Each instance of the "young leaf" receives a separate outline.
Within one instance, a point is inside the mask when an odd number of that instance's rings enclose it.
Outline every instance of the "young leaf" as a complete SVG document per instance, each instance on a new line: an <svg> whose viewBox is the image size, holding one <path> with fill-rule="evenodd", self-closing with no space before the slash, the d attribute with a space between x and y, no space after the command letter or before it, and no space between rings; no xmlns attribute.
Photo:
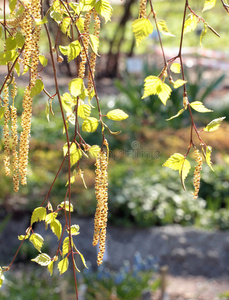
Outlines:
<svg viewBox="0 0 229 300"><path fill-rule="evenodd" d="M211 156L212 151L212 147L211 146L207 146L206 149L206 161L209 166L212 170L213 171L214 171L212 167Z"/></svg>
<svg viewBox="0 0 229 300"><path fill-rule="evenodd" d="M104 17L105 21L106 24L108 22L106 21L110 21L112 13L112 9L113 10L111 6L109 1L105 0L99 0L95 5L94 7L98 14L99 14Z"/></svg>
<svg viewBox="0 0 229 300"><path fill-rule="evenodd" d="M23 47L25 41L25 37L19 32L18 31L15 37L16 41L18 47L21 48Z"/></svg>
<svg viewBox="0 0 229 300"><path fill-rule="evenodd" d="M87 117L89 118L85 119L82 125L82 130L86 132L91 132L91 133L95 131L96 131L97 128L99 123L97 119L93 117Z"/></svg>
<svg viewBox="0 0 229 300"><path fill-rule="evenodd" d="M175 35L174 35L168 30L166 22L163 20L157 20L157 23L159 31L164 34L167 35L175 37Z"/></svg>
<svg viewBox="0 0 229 300"><path fill-rule="evenodd" d="M53 267L54 261L51 261L48 265L48 270L50 273L50 277L53 273Z"/></svg>
<svg viewBox="0 0 229 300"><path fill-rule="evenodd" d="M75 143L72 143L71 147L70 145L70 161L72 167L82 156L82 154L81 150L77 148ZM64 156L68 154L68 147L66 143L63 148Z"/></svg>
<svg viewBox="0 0 229 300"><path fill-rule="evenodd" d="M83 104L79 106L78 107L77 113L80 118L85 119L89 117L91 113L91 108L90 106L86 104Z"/></svg>
<svg viewBox="0 0 229 300"><path fill-rule="evenodd" d="M166 105L166 103L169 98L172 91L170 87L167 84L163 83L161 85L161 90L158 94L158 96L164 105Z"/></svg>
<svg viewBox="0 0 229 300"><path fill-rule="evenodd" d="M204 27L201 33L200 38L200 44L202 48L202 41L207 32L208 28L209 27L205 24L204 23Z"/></svg>
<svg viewBox="0 0 229 300"><path fill-rule="evenodd" d="M129 117L128 114L127 114L123 111L119 109L115 109L110 111L109 111L106 116L107 116L108 119L116 121L121 121L127 119Z"/></svg>
<svg viewBox="0 0 229 300"><path fill-rule="evenodd" d="M95 145L91 146L89 150L89 154L92 158L96 158L100 152L101 150L101 149L98 145Z"/></svg>
<svg viewBox="0 0 229 300"><path fill-rule="evenodd" d="M67 17L63 18L63 19L60 27L61 31L69 37L71 36L70 33L70 27L71 19L70 17Z"/></svg>
<svg viewBox="0 0 229 300"><path fill-rule="evenodd" d="M32 98L37 95L44 89L44 85L42 81L39 79L37 79L34 86L31 88L30 97L32 97Z"/></svg>
<svg viewBox="0 0 229 300"><path fill-rule="evenodd" d="M75 97L79 96L82 92L83 93L84 84L83 83L83 79L81 78L78 78L71 80L68 85L69 85L69 90L72 96Z"/></svg>
<svg viewBox="0 0 229 300"><path fill-rule="evenodd" d="M66 210L64 211L69 211L69 201L63 201L59 206L60 207L62 207ZM70 204L70 212L73 212L73 206L74 205Z"/></svg>
<svg viewBox="0 0 229 300"><path fill-rule="evenodd" d="M177 114L173 116L168 119L165 120L168 121L169 121L181 115L185 110L186 109L181 109L180 112L179 110Z"/></svg>
<svg viewBox="0 0 229 300"><path fill-rule="evenodd" d="M178 63L174 63L170 66L170 70L175 73L180 73L181 69L181 65Z"/></svg>
<svg viewBox="0 0 229 300"><path fill-rule="evenodd" d="M77 176L76 171L75 169L73 172L73 175L70 177L70 184L73 184L74 183L76 179L76 174ZM69 182L68 180L65 186L67 186L69 183Z"/></svg>
<svg viewBox="0 0 229 300"><path fill-rule="evenodd" d="M51 261L51 259L46 253L42 253L40 254L35 258L30 260L35 262L42 266L48 266Z"/></svg>
<svg viewBox="0 0 229 300"><path fill-rule="evenodd" d="M220 117L222 118L218 118L211 121L203 130L207 132L211 132L216 130L220 127L221 123L226 117Z"/></svg>
<svg viewBox="0 0 229 300"><path fill-rule="evenodd" d="M98 37L97 37L94 35L90 34L89 36L90 40L90 44L93 52L97 55L98 55L99 41Z"/></svg>
<svg viewBox="0 0 229 300"><path fill-rule="evenodd" d="M179 79L177 80L173 83L174 88L178 88L182 86L186 83L187 83L187 81Z"/></svg>
<svg viewBox="0 0 229 300"><path fill-rule="evenodd" d="M68 113L72 113L72 108L75 104L75 102L69 93L64 93L62 97L61 95L61 102L65 111Z"/></svg>
<svg viewBox="0 0 229 300"><path fill-rule="evenodd" d="M1 120L4 116L5 111L5 107L0 107L0 118Z"/></svg>
<svg viewBox="0 0 229 300"><path fill-rule="evenodd" d="M30 234L25 234L27 235L22 235L18 236L18 240L25 240L29 238Z"/></svg>
<svg viewBox="0 0 229 300"><path fill-rule="evenodd" d="M205 0L203 11L205 11L211 9L215 6L216 2L216 0Z"/></svg>
<svg viewBox="0 0 229 300"><path fill-rule="evenodd" d="M183 162L181 169L179 171L180 176L182 185L184 190L186 190L185 184L184 182L191 168L191 166L188 160L186 159L184 159Z"/></svg>
<svg viewBox="0 0 229 300"><path fill-rule="evenodd" d="M3 272L1 266L0 269L0 289L2 285L5 278L4 277Z"/></svg>
<svg viewBox="0 0 229 300"><path fill-rule="evenodd" d="M18 0L10 0L9 3L9 8L11 13L13 13L16 7L17 1Z"/></svg>
<svg viewBox="0 0 229 300"><path fill-rule="evenodd" d="M188 33L195 30L197 26L198 22L198 21L197 17L193 14L190 14L186 20L184 26L184 34Z"/></svg>
<svg viewBox="0 0 229 300"><path fill-rule="evenodd" d="M80 54L81 50L81 46L78 40L72 42L67 46L59 46L59 48L61 52L63 55L67 55L68 57L68 62L72 61L73 60Z"/></svg>
<svg viewBox="0 0 229 300"><path fill-rule="evenodd" d="M14 37L11 36L5 40L5 46L7 51L13 50L15 49L17 45L16 40Z"/></svg>
<svg viewBox="0 0 229 300"><path fill-rule="evenodd" d="M190 106L195 110L202 113L211 112L213 111L209 109L204 106L202 102L198 101L193 101L195 102L190 103Z"/></svg>
<svg viewBox="0 0 229 300"><path fill-rule="evenodd" d="M60 273L60 275L67 271L69 264L69 262L68 257L65 257L65 258L61 260L58 264L58 268Z"/></svg>
<svg viewBox="0 0 229 300"><path fill-rule="evenodd" d="M71 235L76 235L80 234L79 229L80 229L79 225L72 225L71 228ZM69 232L69 230L66 231Z"/></svg>
<svg viewBox="0 0 229 300"><path fill-rule="evenodd" d="M136 45L139 46L140 42L150 34L153 32L153 26L150 21L146 18L141 18L136 20L135 20L132 25L133 32L136 40Z"/></svg>
<svg viewBox="0 0 229 300"><path fill-rule="evenodd" d="M62 226L60 222L56 219L54 220L50 223L50 227L53 233L57 236L58 240L60 239L62 231Z"/></svg>
<svg viewBox="0 0 229 300"><path fill-rule="evenodd" d="M42 66L45 67L46 67L48 63L48 59L43 55L39 55L39 60Z"/></svg>
<svg viewBox="0 0 229 300"><path fill-rule="evenodd" d="M84 19L82 18L78 18L76 21L76 25L81 33L82 31L83 33L84 27Z"/></svg>
<svg viewBox="0 0 229 300"><path fill-rule="evenodd" d="M63 257L67 254L68 254L70 250L69 237L66 237L63 242L62 249L62 253Z"/></svg>
<svg viewBox="0 0 229 300"><path fill-rule="evenodd" d="M30 236L29 242L30 241L39 252L41 252L41 249L44 241L43 237L40 234L34 233Z"/></svg>
<svg viewBox="0 0 229 300"><path fill-rule="evenodd" d="M179 153L174 153L174 154L170 156L170 158L162 165L164 166L174 170L179 170L179 173L182 168L184 160L185 159L183 155Z"/></svg>
<svg viewBox="0 0 229 300"><path fill-rule="evenodd" d="M76 252L80 255L82 262L86 268L88 268L86 264L85 258L84 257L81 253L76 247L77 246L73 245Z"/></svg>
<svg viewBox="0 0 229 300"><path fill-rule="evenodd" d="M59 213L52 212L48 214L47 214L45 219L45 223L48 224L49 224L55 220L58 214Z"/></svg>
<svg viewBox="0 0 229 300"><path fill-rule="evenodd" d="M31 225L36 222L45 220L46 216L47 212L46 214L46 209L43 207L39 207L35 209L32 214L31 221Z"/></svg>

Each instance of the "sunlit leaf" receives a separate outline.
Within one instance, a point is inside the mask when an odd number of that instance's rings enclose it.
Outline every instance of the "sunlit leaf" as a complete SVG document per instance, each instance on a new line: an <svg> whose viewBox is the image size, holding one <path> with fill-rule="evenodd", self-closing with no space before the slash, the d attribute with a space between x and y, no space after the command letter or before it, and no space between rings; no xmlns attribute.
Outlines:
<svg viewBox="0 0 229 300"><path fill-rule="evenodd" d="M144 83L145 81L144 88L144 93L142 97L142 99L147 97L151 95L155 95L159 93L158 92L159 88L161 92L161 86L162 82L161 79L156 76L149 76L145 78Z"/></svg>
<svg viewBox="0 0 229 300"><path fill-rule="evenodd" d="M34 86L31 88L30 97L32 97L32 98L37 95L44 89L44 85L42 81L39 79L37 79Z"/></svg>
<svg viewBox="0 0 229 300"><path fill-rule="evenodd" d="M82 78L78 78L71 80L68 85L69 85L69 90L72 96L75 97L79 96L79 95L84 92L83 91L84 87L83 80Z"/></svg>
<svg viewBox="0 0 229 300"><path fill-rule="evenodd" d="M205 0L203 11L205 11L211 9L215 6L216 2L216 0Z"/></svg>
<svg viewBox="0 0 229 300"><path fill-rule="evenodd" d="M184 26L184 34L188 33L195 30L197 26L198 22L198 21L197 17L193 14L190 14L186 20Z"/></svg>
<svg viewBox="0 0 229 300"><path fill-rule="evenodd" d="M173 83L174 88L178 88L182 86L186 83L187 83L187 81L179 79L177 80Z"/></svg>
<svg viewBox="0 0 229 300"><path fill-rule="evenodd" d="M218 118L211 121L203 130L207 132L211 132L217 130L220 126L222 122L226 117L220 117L222 118Z"/></svg>
<svg viewBox="0 0 229 300"><path fill-rule="evenodd" d="M82 130L86 132L91 132L91 133L95 131L96 131L96 130L98 126L99 122L96 118L92 117L87 117L89 118L85 119L82 125Z"/></svg>
<svg viewBox="0 0 229 300"><path fill-rule="evenodd" d="M17 0L9 0L9 8L11 13L13 13L15 10L17 2Z"/></svg>
<svg viewBox="0 0 229 300"><path fill-rule="evenodd" d="M112 11L113 10L111 6L109 1L105 0L99 0L95 5L95 7L94 5L96 12L97 10L97 13L104 17L105 21L105 23L111 19Z"/></svg>
<svg viewBox="0 0 229 300"><path fill-rule="evenodd" d="M27 235L22 235L18 236L18 240L25 240L29 238L30 236L30 234L25 234Z"/></svg>
<svg viewBox="0 0 229 300"><path fill-rule="evenodd" d="M58 215L58 213L54 212L50 212L52 213L47 214L45 220L46 224L49 224L55 220Z"/></svg>
<svg viewBox="0 0 229 300"><path fill-rule="evenodd" d="M69 201L63 201L59 206L60 207L62 207L66 210L64 211L69 211ZM74 205L70 204L70 212L73 212L73 206Z"/></svg>
<svg viewBox="0 0 229 300"><path fill-rule="evenodd" d="M57 236L58 240L60 239L62 231L62 226L60 222L56 219L54 220L50 223L50 227L53 233Z"/></svg>
<svg viewBox="0 0 229 300"><path fill-rule="evenodd" d="M71 235L76 235L80 234L79 229L80 229L79 225L72 225L71 228ZM66 231L69 232L69 230Z"/></svg>
<svg viewBox="0 0 229 300"><path fill-rule="evenodd" d="M147 36L153 32L153 26L149 20L150 19L144 18L140 18L136 20L135 20L132 25L133 32L136 40L136 45L138 46L143 39L147 37Z"/></svg>
<svg viewBox="0 0 229 300"><path fill-rule="evenodd" d="M61 52L63 55L67 55L68 57L68 62L72 61L73 60L80 54L81 50L81 46L78 40L72 42L67 46L59 46L59 48Z"/></svg>
<svg viewBox="0 0 229 300"><path fill-rule="evenodd" d="M82 18L78 18L76 21L76 25L81 33L82 31L83 33L84 27L84 19Z"/></svg>
<svg viewBox="0 0 229 300"><path fill-rule="evenodd" d="M50 274L50 277L53 273L53 269L54 261L51 261L48 265L48 270Z"/></svg>
<svg viewBox="0 0 229 300"><path fill-rule="evenodd" d="M63 257L67 254L69 253L70 249L69 237L66 237L63 242L62 249L62 255Z"/></svg>
<svg viewBox="0 0 229 300"><path fill-rule="evenodd" d="M60 275L67 271L69 264L69 262L68 257L65 257L65 258L61 260L58 264L58 268L60 273Z"/></svg>
<svg viewBox="0 0 229 300"><path fill-rule="evenodd" d="M92 158L96 158L100 152L101 150L101 149L98 145L95 145L91 146L89 150L89 154Z"/></svg>
<svg viewBox="0 0 229 300"><path fill-rule="evenodd" d="M89 117L91 113L91 108L90 106L86 104L83 104L79 106L78 107L77 113L80 118L85 119Z"/></svg>
<svg viewBox="0 0 229 300"><path fill-rule="evenodd" d="M0 289L2 285L5 278L3 274L2 268L0 266Z"/></svg>
<svg viewBox="0 0 229 300"><path fill-rule="evenodd" d="M18 47L21 48L23 47L25 41L25 37L23 36L21 32L17 32L16 37L15 35L16 42Z"/></svg>
<svg viewBox="0 0 229 300"><path fill-rule="evenodd" d="M74 244L74 248L76 252L80 255L83 265L87 268L88 268L86 264L85 258L84 257L81 252L77 249L75 245Z"/></svg>
<svg viewBox="0 0 229 300"><path fill-rule="evenodd" d="M127 119L129 117L128 114L127 114L123 111L119 109L115 109L110 111L109 111L106 116L107 116L108 119L116 121L121 121Z"/></svg>
<svg viewBox="0 0 229 300"><path fill-rule="evenodd" d="M174 63L170 66L170 70L175 73L180 73L181 69L181 65L178 63Z"/></svg>
<svg viewBox="0 0 229 300"><path fill-rule="evenodd" d="M35 258L30 260L35 262L42 266L48 266L51 261L51 258L46 253L42 253L40 254Z"/></svg>
<svg viewBox="0 0 229 300"><path fill-rule="evenodd" d="M182 154L178 153L174 153L174 154L170 156L170 158L162 165L164 166L174 170L179 170L179 172L181 171L183 163L185 158Z"/></svg>
<svg viewBox="0 0 229 300"><path fill-rule="evenodd" d="M200 44L202 47L202 41L207 32L208 28L209 27L205 24L204 23L204 27L201 33L200 38Z"/></svg>
<svg viewBox="0 0 229 300"><path fill-rule="evenodd" d="M181 169L179 171L180 176L182 185L184 190L186 190L185 184L184 182L191 168L191 166L188 160L186 159L184 159L183 162Z"/></svg>
<svg viewBox="0 0 229 300"><path fill-rule="evenodd" d="M6 50L9 51L9 50L13 50L15 49L17 45L16 40L14 37L10 36L11 37L8 37L5 41Z"/></svg>
<svg viewBox="0 0 229 300"><path fill-rule="evenodd" d="M40 221L44 221L46 217L46 215L47 213L45 208L43 207L39 207L35 209L32 214L31 221L31 225L36 222Z"/></svg>
<svg viewBox="0 0 229 300"><path fill-rule="evenodd" d="M69 37L70 37L70 27L71 19L70 17L67 17L63 18L63 19L60 27L61 31Z"/></svg>
<svg viewBox="0 0 229 300"><path fill-rule="evenodd" d="M173 37L176 36L172 34L167 27L167 25L165 21L163 20L159 20L158 18L157 22L158 28L160 32L166 35L173 36Z"/></svg>
<svg viewBox="0 0 229 300"><path fill-rule="evenodd" d="M206 149L206 161L209 167L214 171L212 165L211 159L212 147L211 146L207 146Z"/></svg>
<svg viewBox="0 0 229 300"><path fill-rule="evenodd" d="M193 101L195 102L190 103L190 106L195 110L202 113L211 112L213 111L209 109L204 106L202 102L198 101Z"/></svg>
<svg viewBox="0 0 229 300"><path fill-rule="evenodd" d="M180 112L179 110L177 114L173 116L168 119L165 120L168 121L169 121L181 115L185 110L186 109L181 109Z"/></svg>
<svg viewBox="0 0 229 300"><path fill-rule="evenodd" d="M41 249L44 241L43 237L40 234L34 233L30 236L29 240L38 251L41 252Z"/></svg>
<svg viewBox="0 0 229 300"><path fill-rule="evenodd" d="M98 55L99 41L98 37L94 35L90 34L89 36L90 40L90 44L93 52L97 55Z"/></svg>

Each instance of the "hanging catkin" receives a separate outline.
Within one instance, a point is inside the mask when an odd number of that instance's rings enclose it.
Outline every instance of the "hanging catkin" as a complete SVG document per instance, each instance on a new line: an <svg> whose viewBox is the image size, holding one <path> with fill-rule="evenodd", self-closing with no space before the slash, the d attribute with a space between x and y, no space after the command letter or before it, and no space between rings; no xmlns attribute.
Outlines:
<svg viewBox="0 0 229 300"><path fill-rule="evenodd" d="M106 232L107 223L108 207L108 180L107 167L108 165L106 152L102 151L97 157L95 166L96 166L95 188L95 192L97 201L97 206L95 214L94 223L94 227L93 246L97 245L99 241L99 252L97 258L97 263L98 265L102 264L104 252L105 252Z"/></svg>
<svg viewBox="0 0 229 300"><path fill-rule="evenodd" d="M9 94L8 87L7 83L6 83L3 89L3 105L5 109L4 118L3 134L4 138L4 165L6 177L10 175L10 139L9 126L8 124L10 119L9 100Z"/></svg>
<svg viewBox="0 0 229 300"><path fill-rule="evenodd" d="M81 53L81 61L79 67L78 77L83 79L85 76L85 67L87 59L89 43L89 29L91 20L91 16L93 11L92 9L91 11L87 12L85 16L84 27L84 33L82 37L83 43Z"/></svg>
<svg viewBox="0 0 229 300"><path fill-rule="evenodd" d="M146 18L146 12L147 0L140 0L139 14L139 18Z"/></svg>
<svg viewBox="0 0 229 300"><path fill-rule="evenodd" d="M202 158L200 154L198 149L195 149L194 151L195 161L197 162L197 166L195 166L195 168L193 182L195 189L194 193L193 194L194 199L196 199L198 196L199 191L200 187L200 171L202 167Z"/></svg>
<svg viewBox="0 0 229 300"><path fill-rule="evenodd" d="M92 92L93 88L93 80L95 71L96 61L96 53L92 52L90 56L90 63L89 61L91 72L89 72L88 81L88 91L89 93ZM100 25L100 20L98 15L95 11L94 14L94 36L98 38L99 41Z"/></svg>

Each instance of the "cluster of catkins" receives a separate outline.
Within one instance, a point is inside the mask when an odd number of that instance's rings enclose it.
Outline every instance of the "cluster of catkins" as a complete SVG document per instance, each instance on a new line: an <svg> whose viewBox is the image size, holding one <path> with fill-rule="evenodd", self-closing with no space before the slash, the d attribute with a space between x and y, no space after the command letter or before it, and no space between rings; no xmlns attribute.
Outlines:
<svg viewBox="0 0 229 300"><path fill-rule="evenodd" d="M32 107L33 101L32 97L30 96L31 90L34 86L37 78L37 68L39 60L39 50L38 43L40 35L40 25L35 25L35 20L41 19L41 4L39 0L29 0L27 1L21 1L24 7L23 13L15 17L14 11L11 15L11 19L7 20L8 29L13 37L14 37L19 29L21 31L25 39L22 54L24 56L18 57L18 62L22 62L25 69L29 69L29 74L30 76L29 83L25 90L23 100L22 102L23 110L21 118L21 123L22 131L20 135L20 144L18 142L17 127L17 110L14 104L14 100L17 93L17 87L14 77L11 83L12 87L11 91L12 103L10 107L9 94L9 84L7 80L3 90L3 105L5 108L4 118L5 117L3 133L4 131L4 160L5 172L8 177L10 174L10 132L8 124L11 118L12 157L13 155L13 174L14 190L18 192L19 186L19 181L20 179L23 186L27 183L26 175L27 176L28 157L29 149L29 140L31 128ZM19 155L18 152L18 145L19 144Z"/></svg>
<svg viewBox="0 0 229 300"><path fill-rule="evenodd" d="M198 149L196 147L194 150L195 161L197 162L197 166L195 166L194 176L193 178L193 182L195 189L194 193L193 194L194 199L197 199L200 187L200 172L202 168L203 161Z"/></svg>
<svg viewBox="0 0 229 300"><path fill-rule="evenodd" d="M101 151L97 157L95 165L96 167L95 187L95 191L97 202L97 206L95 214L94 223L94 227L93 246L96 246L99 242L99 252L97 258L97 263L98 265L102 264L104 252L105 252L106 230L107 225L108 205L108 178L107 169L108 163L107 158L107 154L105 151Z"/></svg>

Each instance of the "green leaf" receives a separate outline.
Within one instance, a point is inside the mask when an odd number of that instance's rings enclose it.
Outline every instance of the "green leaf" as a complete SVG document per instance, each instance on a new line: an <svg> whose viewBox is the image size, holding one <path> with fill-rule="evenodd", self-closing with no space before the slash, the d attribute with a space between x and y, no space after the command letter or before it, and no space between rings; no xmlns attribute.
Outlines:
<svg viewBox="0 0 229 300"><path fill-rule="evenodd" d="M36 222L40 221L44 221L46 217L46 209L43 207L39 207L35 209L32 214L31 221L31 225Z"/></svg>
<svg viewBox="0 0 229 300"><path fill-rule="evenodd" d="M63 19L60 27L61 31L69 37L70 37L70 27L71 19L70 17L67 17L63 18Z"/></svg>
<svg viewBox="0 0 229 300"><path fill-rule="evenodd" d="M80 229L79 225L72 225L71 228L71 235L76 235L80 234L79 229ZM69 230L66 231L69 232Z"/></svg>
<svg viewBox="0 0 229 300"><path fill-rule="evenodd" d="M40 254L35 258L30 260L35 262L42 266L48 266L51 261L51 258L46 253L42 253Z"/></svg>
<svg viewBox="0 0 229 300"><path fill-rule="evenodd" d="M62 227L61 223L57 220L56 219L54 220L50 223L50 227L52 231L58 238L58 240L60 239L62 231Z"/></svg>
<svg viewBox="0 0 229 300"><path fill-rule="evenodd" d="M220 126L222 122L226 117L220 117L222 118L218 118L211 121L203 130L207 132L211 132L217 130Z"/></svg>
<svg viewBox="0 0 229 300"><path fill-rule="evenodd" d="M17 47L16 39L14 37L11 37L7 38L5 42L6 46L6 50L8 51L13 50Z"/></svg>
<svg viewBox="0 0 229 300"><path fill-rule="evenodd" d="M204 106L202 102L198 101L193 101L195 102L190 103L190 106L195 110L202 113L211 112L213 111L209 109Z"/></svg>
<svg viewBox="0 0 229 300"><path fill-rule="evenodd" d="M98 145L94 145L90 147L89 151L89 155L93 158L97 158L98 154L100 153L101 149Z"/></svg>
<svg viewBox="0 0 229 300"><path fill-rule="evenodd" d="M186 159L184 159L183 162L181 169L179 171L180 176L182 185L184 190L186 190L185 184L184 182L191 168L191 166L188 160Z"/></svg>
<svg viewBox="0 0 229 300"><path fill-rule="evenodd" d="M19 78L20 74L20 65L17 61L15 65L15 70Z"/></svg>
<svg viewBox="0 0 229 300"><path fill-rule="evenodd" d="M136 20L135 20L132 25L133 32L136 40L136 45L139 46L140 42L150 34L153 32L153 26L150 21L146 18L141 18Z"/></svg>
<svg viewBox="0 0 229 300"><path fill-rule="evenodd" d="M45 114L48 121L49 122L50 122L49 113L50 108L49 107L49 102L47 101L46 105Z"/></svg>
<svg viewBox="0 0 229 300"><path fill-rule="evenodd" d="M96 131L96 130L98 126L99 122L96 118L92 117L87 117L89 118L85 119L82 125L82 130L86 132L91 132L91 133L95 131Z"/></svg>
<svg viewBox="0 0 229 300"><path fill-rule="evenodd" d="M72 113L72 108L75 104L75 102L69 93L64 93L62 97L61 95L61 102L64 109L67 113Z"/></svg>
<svg viewBox="0 0 229 300"><path fill-rule="evenodd" d="M30 241L39 252L41 252L41 249L44 241L43 237L40 234L34 233L30 236L29 242Z"/></svg>
<svg viewBox="0 0 229 300"><path fill-rule="evenodd" d="M184 34L188 33L195 30L197 26L198 22L198 21L197 17L193 14L190 14L186 20L184 26Z"/></svg>
<svg viewBox="0 0 229 300"><path fill-rule="evenodd" d="M97 10L97 13L104 17L105 21L106 24L108 20L109 21L110 21L112 13L112 9L113 10L111 6L109 1L105 0L99 0L95 5L95 7L94 5L96 12Z"/></svg>
<svg viewBox="0 0 229 300"><path fill-rule="evenodd" d="M174 88L178 88L182 86L186 83L187 83L187 81L179 79L177 80L173 83Z"/></svg>
<svg viewBox="0 0 229 300"><path fill-rule="evenodd" d="M216 0L205 0L203 11L205 11L211 9L215 6L216 2Z"/></svg>
<svg viewBox="0 0 229 300"><path fill-rule="evenodd" d="M169 121L181 115L185 110L186 109L182 109L180 110L179 110L177 114L173 116L168 119L165 120L168 121Z"/></svg>
<svg viewBox="0 0 229 300"><path fill-rule="evenodd" d="M84 27L84 19L82 18L78 18L76 21L76 25L81 33L82 31L83 33Z"/></svg>
<svg viewBox="0 0 229 300"><path fill-rule="evenodd" d="M82 78L78 78L71 80L68 85L69 85L69 90L72 96L75 97L79 96L79 95L84 92L83 91L84 87L83 80Z"/></svg>
<svg viewBox="0 0 229 300"><path fill-rule="evenodd" d="M89 35L90 39L90 44L93 52L97 55L98 55L99 41L98 37L94 35L91 34Z"/></svg>
<svg viewBox="0 0 229 300"><path fill-rule="evenodd" d="M212 171L214 171L212 165L211 159L212 147L211 146L207 146L206 149L206 161L209 166L210 167Z"/></svg>
<svg viewBox="0 0 229 300"><path fill-rule="evenodd" d="M9 8L11 13L13 13L15 10L17 2L17 0L10 0L9 3Z"/></svg>
<svg viewBox="0 0 229 300"><path fill-rule="evenodd" d="M204 26L204 27L201 33L200 38L200 42L201 48L203 46L202 43L202 41L204 37L207 33L208 27L205 23Z"/></svg>
<svg viewBox="0 0 229 300"><path fill-rule="evenodd" d="M80 118L85 119L89 117L91 113L91 108L90 106L86 104L81 104L83 105L79 105L78 108L77 113Z"/></svg>
<svg viewBox="0 0 229 300"><path fill-rule="evenodd" d="M39 55L39 60L42 66L45 67L46 67L48 63L48 59L43 55Z"/></svg>
<svg viewBox="0 0 229 300"><path fill-rule="evenodd" d="M164 34L167 35L175 37L175 35L174 35L168 30L166 22L163 20L157 20L157 23L159 31Z"/></svg>
<svg viewBox="0 0 229 300"><path fill-rule="evenodd" d="M37 27L38 25L42 25L48 23L48 20L46 16L44 16L43 19L36 19L36 23Z"/></svg>
<svg viewBox="0 0 229 300"><path fill-rule="evenodd" d="M70 178L70 182L72 185L74 183L76 179L76 174L77 176L76 171L75 169L73 172L73 174ZM69 182L68 180L65 186L67 186L69 183Z"/></svg>
<svg viewBox="0 0 229 300"><path fill-rule="evenodd" d="M19 32L18 31L15 37L16 43L19 48L22 48L24 44L25 40L25 37Z"/></svg>
<svg viewBox="0 0 229 300"><path fill-rule="evenodd" d="M77 148L75 143L72 143L71 147L70 145L70 162L72 167L76 162L78 162L81 157L82 157L82 153L81 150ZM68 147L66 143L63 148L64 157L66 154L67 156L68 151Z"/></svg>
<svg viewBox="0 0 229 300"><path fill-rule="evenodd" d="M31 234L26 234L28 235L22 235L18 236L18 240L22 240L20 241L28 239L30 235Z"/></svg>
<svg viewBox="0 0 229 300"><path fill-rule="evenodd" d="M181 65L178 63L174 63L170 66L170 70L175 73L180 73L181 69Z"/></svg>
<svg viewBox="0 0 229 300"><path fill-rule="evenodd" d="M50 212L52 213L47 214L45 219L45 223L48 224L49 224L55 220L58 215L58 213L54 212Z"/></svg>
<svg viewBox="0 0 229 300"><path fill-rule="evenodd" d="M73 60L80 54L81 50L81 46L78 40L72 42L67 46L59 46L59 48L61 52L63 55L67 55L68 57L68 62L72 61Z"/></svg>
<svg viewBox="0 0 229 300"><path fill-rule="evenodd" d="M69 264L69 262L68 257L65 257L65 258L61 260L58 264L58 268L60 273L60 275L67 271Z"/></svg>
<svg viewBox="0 0 229 300"><path fill-rule="evenodd" d="M69 253L70 249L69 237L66 237L63 242L62 249L62 255L63 257L67 254Z"/></svg>
<svg viewBox="0 0 229 300"><path fill-rule="evenodd" d="M4 116L5 112L5 107L0 107L0 118L1 120Z"/></svg>
<svg viewBox="0 0 229 300"><path fill-rule="evenodd" d="M80 255L83 265L87 268L88 268L86 264L86 262L83 255L81 253L76 247L74 244L74 250Z"/></svg>
<svg viewBox="0 0 229 300"><path fill-rule="evenodd" d="M32 98L37 95L44 89L44 85L42 81L39 79L37 79L34 86L31 88L30 97Z"/></svg>
<svg viewBox="0 0 229 300"><path fill-rule="evenodd" d="M110 111L109 111L106 116L107 116L108 119L116 121L121 121L126 119L130 116L123 111L119 109L115 109Z"/></svg>
<svg viewBox="0 0 229 300"><path fill-rule="evenodd" d="M53 269L54 261L51 261L48 265L48 270L50 273L50 277L53 273Z"/></svg>
<svg viewBox="0 0 229 300"><path fill-rule="evenodd" d="M59 205L60 209L62 207L66 210L64 211L69 211L69 201L64 201ZM73 212L73 206L74 205L70 204L70 212Z"/></svg>
<svg viewBox="0 0 229 300"><path fill-rule="evenodd" d="M164 166L174 170L179 170L179 173L182 168L183 163L185 158L184 157L182 154L178 153L174 153L174 154L170 156L170 158L162 165Z"/></svg>
<svg viewBox="0 0 229 300"><path fill-rule="evenodd" d="M0 289L2 285L5 278L3 274L2 268L0 266Z"/></svg>
<svg viewBox="0 0 229 300"><path fill-rule="evenodd" d="M164 105L166 105L166 103L169 98L172 91L170 87L167 84L163 83L161 85L161 90L158 94L158 96Z"/></svg>
<svg viewBox="0 0 229 300"><path fill-rule="evenodd" d="M78 13L76 9L76 12L78 14L82 11L86 12L91 10L95 6L95 2L97 1L94 0L81 0L80 3Z"/></svg>

